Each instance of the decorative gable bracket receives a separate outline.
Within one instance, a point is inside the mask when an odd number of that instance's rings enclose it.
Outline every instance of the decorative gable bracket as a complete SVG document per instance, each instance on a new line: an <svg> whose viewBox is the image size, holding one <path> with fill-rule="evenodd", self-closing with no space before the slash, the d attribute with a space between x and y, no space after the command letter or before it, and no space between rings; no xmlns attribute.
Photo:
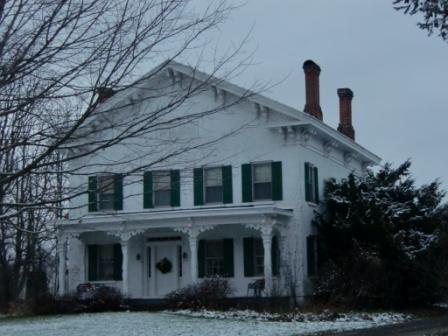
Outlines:
<svg viewBox="0 0 448 336"><path fill-rule="evenodd" d="M336 149L343 151L343 164L347 166L354 159L361 161L367 166L381 163L380 162L380 158L366 150L358 144L341 136L332 136L333 130L327 131L329 127L325 125L315 124L309 121L299 121L297 122L292 122L279 124L269 125L266 126L267 128L282 134L285 143L294 141L305 147L309 145L310 141L314 138L321 141L321 152L325 157L329 157L332 152Z"/></svg>

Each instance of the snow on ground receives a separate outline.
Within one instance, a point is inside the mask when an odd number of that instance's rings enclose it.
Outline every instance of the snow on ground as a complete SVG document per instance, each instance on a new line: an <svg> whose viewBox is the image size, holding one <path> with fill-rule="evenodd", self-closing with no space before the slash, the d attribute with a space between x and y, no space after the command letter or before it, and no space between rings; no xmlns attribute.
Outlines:
<svg viewBox="0 0 448 336"><path fill-rule="evenodd" d="M250 310L228 311L215 311L203 310L199 311L185 310L181 310L171 313L184 316L199 317L222 319L249 320L254 320L268 322L276 321L279 322L337 322L371 322L375 325L380 325L401 322L412 317L404 314L387 312L377 313L359 313L355 312L347 313L336 313L326 310L320 313L306 313L298 311L290 313L280 314L262 313Z"/></svg>
<svg viewBox="0 0 448 336"><path fill-rule="evenodd" d="M176 312L178 313L164 312L159 313L145 312L111 313L73 315L49 317L5 319L0 320L0 336L7 336L129 336L210 336L238 335L251 336L281 336L304 335L325 331L339 331L371 327L400 322L410 317L402 314L383 313L379 314L345 314L332 320L314 320L311 316L301 321L283 322L270 320L268 316L248 311L226 313L206 312L194 314L188 311Z"/></svg>

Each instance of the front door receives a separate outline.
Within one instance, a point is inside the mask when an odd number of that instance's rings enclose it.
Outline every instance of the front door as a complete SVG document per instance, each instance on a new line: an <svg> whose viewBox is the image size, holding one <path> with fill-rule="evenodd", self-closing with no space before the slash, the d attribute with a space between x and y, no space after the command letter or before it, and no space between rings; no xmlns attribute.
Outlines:
<svg viewBox="0 0 448 336"><path fill-rule="evenodd" d="M147 251L148 279L149 281L148 296L160 298L173 291L179 288L180 282L179 275L179 259L178 250L180 246L179 243L173 242L155 242L148 245Z"/></svg>

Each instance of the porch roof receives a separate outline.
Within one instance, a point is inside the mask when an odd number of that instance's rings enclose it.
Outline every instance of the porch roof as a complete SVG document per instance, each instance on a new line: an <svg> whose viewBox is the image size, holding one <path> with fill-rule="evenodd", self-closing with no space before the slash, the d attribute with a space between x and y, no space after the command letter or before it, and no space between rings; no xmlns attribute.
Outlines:
<svg viewBox="0 0 448 336"><path fill-rule="evenodd" d="M191 209L169 210L153 210L134 212L121 212L90 214L77 219L63 221L58 225L59 231L78 233L92 231L102 231L134 229L169 228L177 228L194 225L197 226L212 225L235 224L259 224L264 221L269 220L273 220L279 223L285 223L293 214L292 209L284 209L273 206L256 206L250 205L246 206L223 207Z"/></svg>

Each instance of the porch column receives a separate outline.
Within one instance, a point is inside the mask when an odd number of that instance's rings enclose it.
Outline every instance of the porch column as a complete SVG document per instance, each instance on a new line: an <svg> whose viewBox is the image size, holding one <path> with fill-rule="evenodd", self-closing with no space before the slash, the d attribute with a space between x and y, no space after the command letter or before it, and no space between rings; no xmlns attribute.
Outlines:
<svg viewBox="0 0 448 336"><path fill-rule="evenodd" d="M66 290L65 286L66 280L65 282L66 268L66 254L65 243L65 239L61 238L59 242L58 240L57 246L57 250L59 262L58 269L58 286L59 284L58 294L61 296L65 294Z"/></svg>
<svg viewBox="0 0 448 336"><path fill-rule="evenodd" d="M190 257L190 265L191 269L190 270L191 278L191 282L193 283L197 282L198 278L198 264L197 239L197 235L195 234L190 234L189 237Z"/></svg>
<svg viewBox="0 0 448 336"><path fill-rule="evenodd" d="M263 230L262 235L263 246L264 252L264 270L265 288L266 294L268 297L271 293L272 285L272 259L271 255L272 241L272 230Z"/></svg>
<svg viewBox="0 0 448 336"><path fill-rule="evenodd" d="M281 276L284 263L289 261L286 261L287 257L287 255L285 255L286 249L287 237L285 233L280 233L279 237L278 235L279 243L279 275Z"/></svg>
<svg viewBox="0 0 448 336"><path fill-rule="evenodd" d="M128 254L128 250L129 240L127 239L123 239L122 237L121 241L122 259L122 292L123 296L128 296L129 291L128 278L128 263L129 259Z"/></svg>

